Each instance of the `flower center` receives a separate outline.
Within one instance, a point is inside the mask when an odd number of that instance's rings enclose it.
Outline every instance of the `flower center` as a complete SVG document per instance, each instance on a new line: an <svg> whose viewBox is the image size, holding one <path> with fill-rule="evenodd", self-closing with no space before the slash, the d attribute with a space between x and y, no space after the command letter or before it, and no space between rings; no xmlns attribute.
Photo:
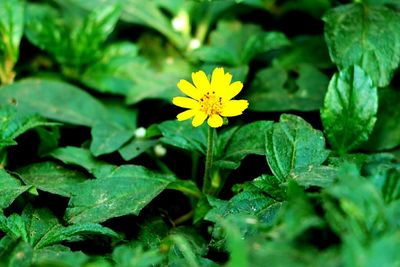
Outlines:
<svg viewBox="0 0 400 267"><path fill-rule="evenodd" d="M200 110L204 112L208 115L210 116L214 114L219 114L222 110L222 97L219 97L215 95L215 91L210 92L212 93L208 92L205 94L203 96L200 100L200 105L201 103Z"/></svg>

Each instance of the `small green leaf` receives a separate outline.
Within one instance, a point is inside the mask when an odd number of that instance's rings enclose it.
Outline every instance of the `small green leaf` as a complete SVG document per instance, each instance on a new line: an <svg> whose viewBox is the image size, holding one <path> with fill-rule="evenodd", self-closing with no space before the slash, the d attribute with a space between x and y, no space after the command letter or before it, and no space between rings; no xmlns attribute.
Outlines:
<svg viewBox="0 0 400 267"><path fill-rule="evenodd" d="M400 63L400 33L398 30L400 27L400 15L395 11L383 6L369 6L356 3L354 4L342 5L331 10L324 16L325 26L325 37L332 60L343 70L354 65L358 65L367 72L376 86L382 87L389 84L393 73Z"/></svg>
<svg viewBox="0 0 400 267"><path fill-rule="evenodd" d="M16 171L24 182L25 184L33 186L41 190L62 196L69 197L82 183L88 179L83 173L73 170L67 169L60 165L52 162L41 162L33 164L27 166L16 170Z"/></svg>
<svg viewBox="0 0 400 267"><path fill-rule="evenodd" d="M288 176L293 174L300 170L303 170L312 166L317 166L322 164L326 159L329 153L329 151L325 149L325 141L323 135L320 131L313 129L311 125L299 117L285 114L280 117L279 123L275 123L266 133L266 155L268 163L274 175L282 181L286 180Z"/></svg>
<svg viewBox="0 0 400 267"><path fill-rule="evenodd" d="M205 154L207 141L207 126L203 125L199 127L193 127L190 121L181 122L174 120L176 121L165 121L158 125L158 127L161 132L163 137L159 140L164 143L172 146L190 151L194 150L203 154Z"/></svg>
<svg viewBox="0 0 400 267"><path fill-rule="evenodd" d="M354 66L334 75L329 85L325 100L323 109L321 111L321 118L324 126L324 130L330 143L334 149L343 154L354 149L358 148L361 143L367 140L375 124L378 104L377 88L373 86L372 81L364 71L357 66Z"/></svg>
<svg viewBox="0 0 400 267"><path fill-rule="evenodd" d="M9 206L18 196L30 188L30 186L24 186L20 181L13 177L9 174L3 169L0 168L0 210L5 208Z"/></svg>
<svg viewBox="0 0 400 267"><path fill-rule="evenodd" d="M251 154L260 155L265 155L265 133L272 125L272 121L258 121L243 126L234 131L234 133L227 136L225 141L224 134L219 138L219 142L222 142L223 144L217 151L217 155L216 160L213 164L226 168L231 169L235 169L239 167L242 159Z"/></svg>
<svg viewBox="0 0 400 267"><path fill-rule="evenodd" d="M138 156L149 149L153 147L157 144L158 140L151 140L153 139L147 140L133 139L133 140L122 146L118 151L124 160L128 161Z"/></svg>
<svg viewBox="0 0 400 267"><path fill-rule="evenodd" d="M99 179L86 181L74 192L70 200L65 216L68 221L72 223L83 222L102 222L108 219L124 215L132 214L138 215L142 208L143 208L175 179L174 177L153 172L140 166L130 165L123 165L111 172L106 176Z"/></svg>

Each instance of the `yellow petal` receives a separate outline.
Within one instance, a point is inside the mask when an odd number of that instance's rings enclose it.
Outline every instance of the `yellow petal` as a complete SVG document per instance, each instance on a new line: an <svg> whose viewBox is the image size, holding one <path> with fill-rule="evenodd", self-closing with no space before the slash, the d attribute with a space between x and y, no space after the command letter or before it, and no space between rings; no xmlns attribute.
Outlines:
<svg viewBox="0 0 400 267"><path fill-rule="evenodd" d="M223 92L222 96L224 100L230 100L236 96L242 90L243 86L243 85L240 81L236 81L228 86L227 90Z"/></svg>
<svg viewBox="0 0 400 267"><path fill-rule="evenodd" d="M174 97L172 101L173 104L180 107L192 109L196 109L200 107L200 106L199 102L190 98L184 97Z"/></svg>
<svg viewBox="0 0 400 267"><path fill-rule="evenodd" d="M202 92L208 91L210 88L210 84L208 79L206 75L203 71L199 71L197 72L193 72L192 75L192 79L195 86Z"/></svg>
<svg viewBox="0 0 400 267"><path fill-rule="evenodd" d="M201 125L206 119L207 118L207 114L201 111L198 111L194 116L194 117L192 121L192 125L195 127L197 127Z"/></svg>
<svg viewBox="0 0 400 267"><path fill-rule="evenodd" d="M224 69L220 67L219 68L215 68L212 74L211 83L211 90L216 92L219 94L223 93L226 90L230 83L232 78L232 75L229 73L224 73Z"/></svg>
<svg viewBox="0 0 400 267"><path fill-rule="evenodd" d="M196 113L196 111L191 109L189 110L187 110L178 114L177 117L178 121L183 121L189 119L195 115Z"/></svg>
<svg viewBox="0 0 400 267"><path fill-rule="evenodd" d="M223 123L223 121L222 117L216 114L214 114L209 117L208 121L207 121L209 126L214 128L221 127Z"/></svg>
<svg viewBox="0 0 400 267"><path fill-rule="evenodd" d="M200 92L200 90L196 89L192 84L185 80L180 80L177 85L177 86L183 93L192 98L198 100L200 99L202 95Z"/></svg>
<svg viewBox="0 0 400 267"><path fill-rule="evenodd" d="M248 107L248 101L246 100L230 100L232 101L228 101L223 107L223 111L219 114L226 117L237 116L242 114L244 110Z"/></svg>

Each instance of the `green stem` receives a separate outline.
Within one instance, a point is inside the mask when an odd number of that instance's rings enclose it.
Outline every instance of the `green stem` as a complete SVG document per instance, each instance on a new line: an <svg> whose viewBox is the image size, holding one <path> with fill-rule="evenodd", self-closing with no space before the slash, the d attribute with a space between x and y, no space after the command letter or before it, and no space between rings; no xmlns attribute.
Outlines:
<svg viewBox="0 0 400 267"><path fill-rule="evenodd" d="M208 127L208 141L206 157L205 170L203 180L203 185L202 189L203 193L208 193L208 192L211 188L211 172L213 161L213 157L214 139L215 129L211 127Z"/></svg>

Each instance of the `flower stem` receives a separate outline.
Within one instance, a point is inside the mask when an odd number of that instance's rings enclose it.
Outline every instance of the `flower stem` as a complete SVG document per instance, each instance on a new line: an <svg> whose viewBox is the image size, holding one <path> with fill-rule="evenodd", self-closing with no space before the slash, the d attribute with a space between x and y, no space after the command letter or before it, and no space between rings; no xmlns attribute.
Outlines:
<svg viewBox="0 0 400 267"><path fill-rule="evenodd" d="M215 129L211 127L208 127L208 142L207 149L205 166L205 170L203 180L203 185L202 189L203 193L208 193L208 192L211 188L211 172L213 161L213 157L214 139Z"/></svg>

